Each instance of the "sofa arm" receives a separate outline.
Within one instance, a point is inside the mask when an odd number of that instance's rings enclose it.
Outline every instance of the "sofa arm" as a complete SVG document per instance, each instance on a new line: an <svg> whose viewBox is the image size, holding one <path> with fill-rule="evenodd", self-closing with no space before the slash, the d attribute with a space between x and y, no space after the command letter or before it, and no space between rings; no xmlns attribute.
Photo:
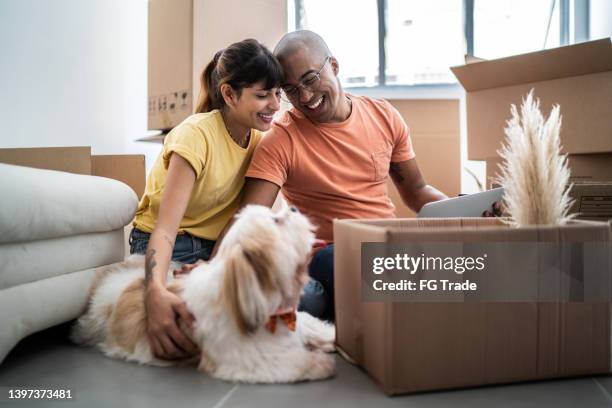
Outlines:
<svg viewBox="0 0 612 408"><path fill-rule="evenodd" d="M125 226L133 219L138 203L136 195L130 187L118 181L106 178L4 164L0 164L0 190L2 194L0 201L0 243L21 242L62 237L78 234L110 231Z"/></svg>

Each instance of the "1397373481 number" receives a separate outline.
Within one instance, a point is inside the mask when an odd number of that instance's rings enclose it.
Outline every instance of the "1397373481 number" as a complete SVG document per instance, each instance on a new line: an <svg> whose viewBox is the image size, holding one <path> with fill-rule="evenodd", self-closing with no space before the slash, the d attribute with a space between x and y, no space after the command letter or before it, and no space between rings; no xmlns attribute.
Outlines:
<svg viewBox="0 0 612 408"><path fill-rule="evenodd" d="M56 389L34 388L7 388L7 394L8 399L12 400L21 399L61 399L61 400L73 398L73 394L71 389Z"/></svg>

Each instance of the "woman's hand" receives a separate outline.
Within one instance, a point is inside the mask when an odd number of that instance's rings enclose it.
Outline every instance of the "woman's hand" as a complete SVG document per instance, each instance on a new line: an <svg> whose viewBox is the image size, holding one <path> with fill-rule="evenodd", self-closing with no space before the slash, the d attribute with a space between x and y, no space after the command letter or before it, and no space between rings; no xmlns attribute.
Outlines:
<svg viewBox="0 0 612 408"><path fill-rule="evenodd" d="M185 303L180 297L169 291L164 287L152 282L147 288L145 295L145 304L147 315L147 333L150 345L155 356L161 359L168 360L176 360L189 358L199 354L198 346L190 340L181 330L178 325L178 318L182 319L190 328L195 319L188 310Z"/></svg>
<svg viewBox="0 0 612 408"><path fill-rule="evenodd" d="M173 272L174 277L181 277L181 275L188 274L192 270L198 266L203 263L207 262L201 259L198 259L195 263L191 264L183 264L180 269L175 269Z"/></svg>

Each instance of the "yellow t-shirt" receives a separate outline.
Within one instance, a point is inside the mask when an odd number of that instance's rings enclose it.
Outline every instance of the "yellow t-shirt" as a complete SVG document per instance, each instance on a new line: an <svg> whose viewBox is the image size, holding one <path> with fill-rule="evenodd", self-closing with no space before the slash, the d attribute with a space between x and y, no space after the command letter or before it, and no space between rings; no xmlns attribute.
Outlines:
<svg viewBox="0 0 612 408"><path fill-rule="evenodd" d="M148 178L144 194L139 204L134 223L137 228L146 232L152 232L157 221L160 204L165 184L170 157L172 153L178 154L191 165L196 175L195 183L184 215L180 223L179 232L186 232L194 236L215 241L226 224L238 209L245 174L250 162L255 148L261 139L262 133L254 129L251 130L249 145L245 148L240 147L230 136L226 129L221 113L217 110L206 113L194 114L186 119L165 137L163 149L153 166Z"/></svg>

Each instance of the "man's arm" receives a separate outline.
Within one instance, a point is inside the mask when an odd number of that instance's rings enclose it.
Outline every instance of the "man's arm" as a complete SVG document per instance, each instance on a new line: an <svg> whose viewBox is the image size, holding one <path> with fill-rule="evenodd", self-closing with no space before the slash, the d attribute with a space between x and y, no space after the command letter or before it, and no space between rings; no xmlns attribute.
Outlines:
<svg viewBox="0 0 612 408"><path fill-rule="evenodd" d="M261 205L271 207L274 203L280 189L278 185L269 181L261 179L246 177L243 189L243 195L238 212L247 205L252 204ZM225 235L234 223L234 218L231 218L223 229L216 242L212 252L211 258L214 257Z"/></svg>
<svg viewBox="0 0 612 408"><path fill-rule="evenodd" d="M421 174L415 158L401 162L391 162L389 173L404 203L413 211L417 212L428 202L443 200L449 198L444 194L431 186L427 185Z"/></svg>

